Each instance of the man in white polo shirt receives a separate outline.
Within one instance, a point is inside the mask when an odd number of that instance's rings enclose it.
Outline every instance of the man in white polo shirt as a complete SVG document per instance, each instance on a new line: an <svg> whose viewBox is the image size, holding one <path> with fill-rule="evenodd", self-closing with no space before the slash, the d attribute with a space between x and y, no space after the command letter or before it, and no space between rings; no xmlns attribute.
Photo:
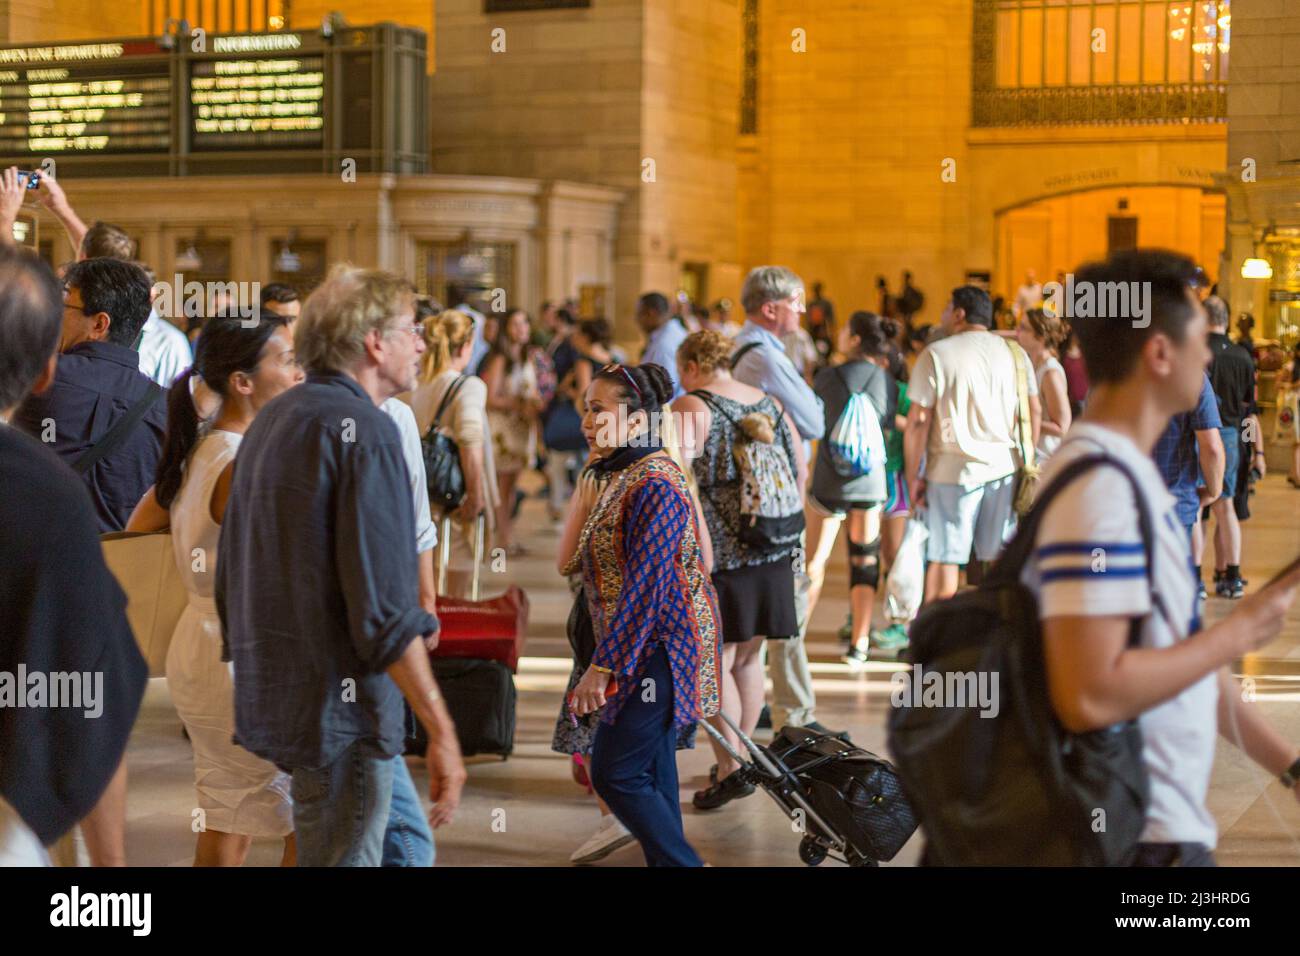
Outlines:
<svg viewBox="0 0 1300 956"><path fill-rule="evenodd" d="M1134 475L1139 491L1119 469L1102 463L1071 482L1046 508L1023 580L1038 596L1049 688L1054 711L1066 729L1078 734L1138 718L1143 740L1143 759L1150 783L1150 801L1136 863L1144 866L1212 865L1217 826L1205 803L1218 731L1295 793L1300 749L1269 727L1254 704L1246 703L1227 666L1278 636L1293 598L1300 571L1242 600L1232 614L1202 630L1186 532L1151 453L1170 416L1196 407L1208 358L1205 313L1192 288L1199 272L1191 261L1173 253L1131 249L1077 272L1076 289L1087 283L1141 283L1151 290L1149 320L1135 324L1125 317L1075 319L1074 324L1092 385L1084 417L1073 425L1043 473L1044 486L1079 456L1106 454ZM1138 493L1152 524L1153 547L1150 555L1140 537ZM1133 620L1141 620L1137 647L1127 646Z"/></svg>
<svg viewBox="0 0 1300 956"><path fill-rule="evenodd" d="M959 567L967 563L973 550L979 561L992 561L1015 530L1013 502L1017 458L1015 436L1018 407L1015 354L1024 362L1033 441L1037 443L1040 415L1036 383L1028 357L1014 340L991 333L992 305L987 292L971 285L955 288L940 320L945 337L930 345L921 354L909 379L910 410L904 439L906 476L914 508L924 508L929 532L925 594L926 602L948 598L957 591Z"/></svg>

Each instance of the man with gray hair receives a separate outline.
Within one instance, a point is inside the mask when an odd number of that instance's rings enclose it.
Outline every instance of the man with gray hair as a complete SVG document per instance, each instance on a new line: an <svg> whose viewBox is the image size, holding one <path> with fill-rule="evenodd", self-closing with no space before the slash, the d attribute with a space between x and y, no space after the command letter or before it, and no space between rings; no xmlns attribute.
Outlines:
<svg viewBox="0 0 1300 956"><path fill-rule="evenodd" d="M747 318L736 338L731 360L733 377L774 397L790 415L800 435L806 440L822 439L825 429L823 403L787 356L782 338L798 329L805 307L803 281L792 271L782 266L761 266L750 271L742 287L741 302ZM808 578L801 570L796 575L796 608L800 623L800 634L785 641L766 642L769 674L773 680L772 727L805 726L817 732L830 732L814 719L816 702L806 650Z"/></svg>
<svg viewBox="0 0 1300 956"><path fill-rule="evenodd" d="M1246 584L1240 572L1242 542L1240 525L1233 500L1240 480L1246 478L1253 463L1263 473L1265 466L1255 396L1255 369L1251 355L1243 347L1232 342L1227 334L1229 311L1227 305L1220 297L1211 295L1204 302L1208 322L1208 342L1212 356L1208 371L1211 386L1217 402L1221 424L1219 429L1224 450L1225 462L1222 492L1209 506L1215 521L1215 592L1217 596L1235 599L1243 596Z"/></svg>
<svg viewBox="0 0 1300 956"><path fill-rule="evenodd" d="M427 732L433 827L451 821L466 777L452 721L431 673L424 640L438 630L438 620L421 606L417 575L415 516L399 430L379 405L414 386L424 344L409 283L387 272L340 267L307 299L295 331L295 352L309 377L262 408L243 440L222 528L215 595L227 651L235 669L235 742L291 773L299 866L380 864L390 809L414 791L402 754L405 735L403 695ZM427 827L413 837L431 840Z"/></svg>

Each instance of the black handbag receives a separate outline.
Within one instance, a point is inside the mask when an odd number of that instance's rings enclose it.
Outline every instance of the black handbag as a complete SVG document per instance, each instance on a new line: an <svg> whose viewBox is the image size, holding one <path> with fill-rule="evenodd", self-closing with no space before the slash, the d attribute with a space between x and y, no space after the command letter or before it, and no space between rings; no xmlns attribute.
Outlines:
<svg viewBox="0 0 1300 956"><path fill-rule="evenodd" d="M469 376L461 375L448 389L439 405L429 431L421 440L426 476L427 488L431 504L449 510L457 508L466 496L466 487L457 444L453 439L439 431L440 420L444 411Z"/></svg>
<svg viewBox="0 0 1300 956"><path fill-rule="evenodd" d="M590 665L594 655L596 643L593 624L583 588L578 589L567 623L566 631L575 661L580 671L585 672Z"/></svg>

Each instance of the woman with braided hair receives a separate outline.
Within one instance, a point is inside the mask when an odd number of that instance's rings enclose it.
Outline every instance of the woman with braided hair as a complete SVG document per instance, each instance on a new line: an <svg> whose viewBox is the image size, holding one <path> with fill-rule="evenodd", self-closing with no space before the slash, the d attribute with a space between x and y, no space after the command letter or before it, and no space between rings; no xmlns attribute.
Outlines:
<svg viewBox="0 0 1300 956"><path fill-rule="evenodd" d="M640 843L649 866L701 866L703 861L684 838L675 754L679 730L716 713L719 705L718 628L716 597L709 578L699 513L686 475L662 439L674 384L663 367L608 365L595 374L587 390L583 432L594 454L590 469L603 487L587 514L580 495L574 496L559 552L561 574L580 570L594 639L592 658L569 698L575 720L596 712L601 717L591 747L591 780L597 794Z"/></svg>

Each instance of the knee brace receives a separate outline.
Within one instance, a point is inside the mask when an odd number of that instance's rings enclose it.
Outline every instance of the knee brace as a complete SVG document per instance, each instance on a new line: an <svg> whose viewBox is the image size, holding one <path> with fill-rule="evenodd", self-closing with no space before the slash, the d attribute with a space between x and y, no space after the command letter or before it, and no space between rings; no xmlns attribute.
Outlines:
<svg viewBox="0 0 1300 956"><path fill-rule="evenodd" d="M862 586L879 587L879 554L882 545L878 537L874 542L866 545L849 540L848 544L850 571L850 588Z"/></svg>

